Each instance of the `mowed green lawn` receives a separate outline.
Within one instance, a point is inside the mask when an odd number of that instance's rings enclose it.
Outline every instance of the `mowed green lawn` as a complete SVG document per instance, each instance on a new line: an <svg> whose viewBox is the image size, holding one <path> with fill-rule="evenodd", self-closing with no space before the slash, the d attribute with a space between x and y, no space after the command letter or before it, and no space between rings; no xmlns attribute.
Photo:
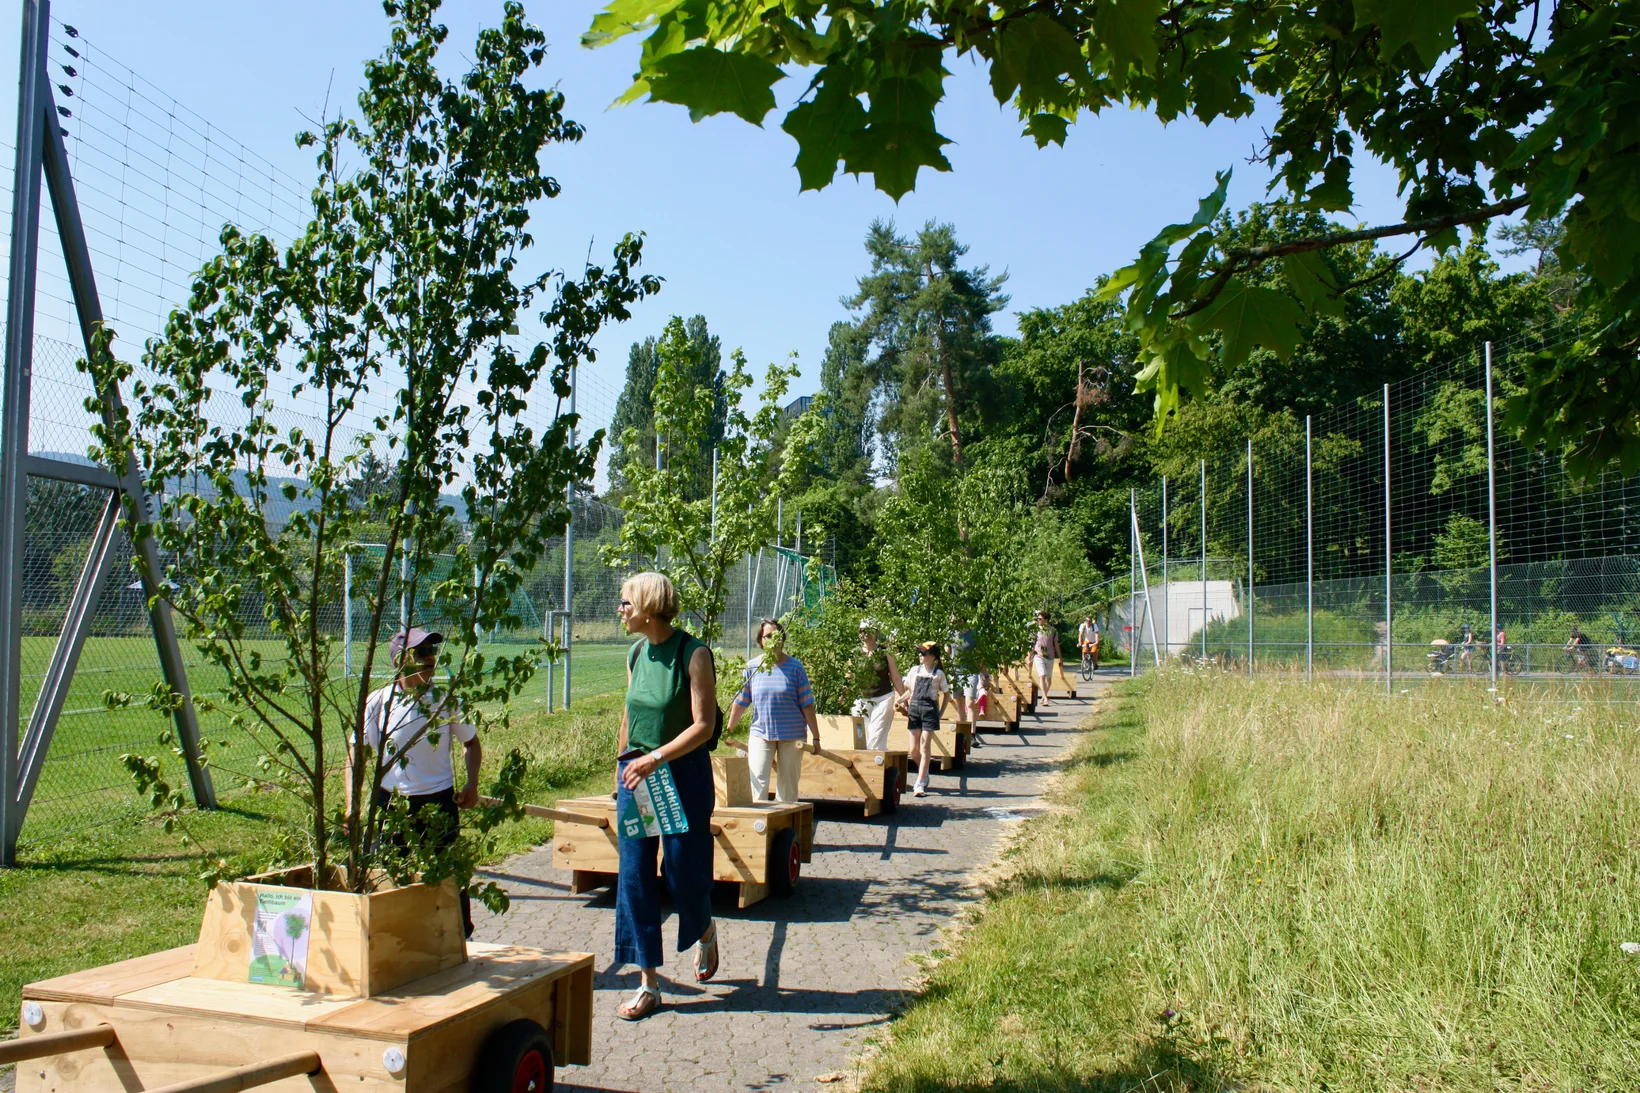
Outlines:
<svg viewBox="0 0 1640 1093"><path fill-rule="evenodd" d="M144 637L92 637L87 640L23 833L27 854L47 847L66 833L96 824L122 821L144 811L118 758L129 751L160 758L180 785L184 779L180 762L157 742L171 721L140 706L109 710L103 697L110 691L141 695L161 678L152 638ZM572 653L572 697L583 699L623 688L625 644L581 644ZM246 742L236 738L221 715L201 716L202 735L214 744L213 761L221 767L222 788L229 789L245 780L234 772L250 769L253 757ZM25 708L31 708L55 644L55 638L25 638L23 692ZM190 685L196 694L207 695L220 689L223 679L219 669L198 662L198 654L185 645ZM547 704L547 672L541 669L511 706L515 715L543 711ZM284 654L281 644L270 641L251 645L269 658ZM555 672L554 709L562 703L562 677Z"/></svg>
<svg viewBox="0 0 1640 1093"><path fill-rule="evenodd" d="M1480 683L1425 688L1392 701L1353 685L1160 672L1105 701L1060 784L1052 813L1026 823L980 910L865 1069L861 1088L876 1091L1219 1091L1631 1091L1640 1073L1640 958L1621 947L1640 940L1640 719L1632 705L1605 706L1599 693L1512 687L1497 707Z"/></svg>

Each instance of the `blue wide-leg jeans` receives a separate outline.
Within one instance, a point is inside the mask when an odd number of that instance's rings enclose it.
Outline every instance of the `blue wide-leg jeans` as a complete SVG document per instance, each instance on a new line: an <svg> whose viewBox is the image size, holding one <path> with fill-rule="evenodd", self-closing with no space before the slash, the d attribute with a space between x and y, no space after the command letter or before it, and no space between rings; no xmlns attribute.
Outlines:
<svg viewBox="0 0 1640 1093"><path fill-rule="evenodd" d="M708 752L703 746L669 763L690 829L686 834L619 840L619 869L616 899L615 964L657 969L663 965L661 890L656 857L664 842L664 878L673 898L678 920L678 952L686 951L700 940L712 919L710 899L713 886L713 838L709 830L714 800L712 769ZM619 781L615 815L622 815L631 794ZM627 764L619 763L618 778Z"/></svg>

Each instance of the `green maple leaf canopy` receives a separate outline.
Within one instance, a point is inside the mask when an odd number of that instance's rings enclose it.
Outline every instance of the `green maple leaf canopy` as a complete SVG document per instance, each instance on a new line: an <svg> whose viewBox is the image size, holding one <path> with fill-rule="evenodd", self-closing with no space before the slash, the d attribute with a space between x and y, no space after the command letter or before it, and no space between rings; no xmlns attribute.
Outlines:
<svg viewBox="0 0 1640 1093"><path fill-rule="evenodd" d="M1200 330L1217 330L1223 337L1220 353L1220 366L1228 370L1243 361L1255 345L1262 345L1284 359L1289 357L1300 341L1300 324L1307 320L1303 309L1291 298L1276 290L1249 285L1236 277L1212 304L1196 316L1194 325Z"/></svg>
<svg viewBox="0 0 1640 1093"><path fill-rule="evenodd" d="M657 63L657 74L647 81L652 99L688 106L693 122L717 113L732 113L753 124L761 125L762 120L775 105L772 84L784 77L779 68L760 57L714 49L692 49L666 56Z"/></svg>

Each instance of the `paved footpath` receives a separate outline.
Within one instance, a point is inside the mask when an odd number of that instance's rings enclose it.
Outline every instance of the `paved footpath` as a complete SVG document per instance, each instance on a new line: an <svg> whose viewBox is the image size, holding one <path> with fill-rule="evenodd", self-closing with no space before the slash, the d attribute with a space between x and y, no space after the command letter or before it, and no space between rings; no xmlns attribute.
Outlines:
<svg viewBox="0 0 1640 1093"><path fill-rule="evenodd" d="M887 1021L918 974L910 958L928 952L961 904L978 897L969 877L990 863L1011 826L1037 809L1044 783L1072 743L1093 702L1086 699L1057 701L1041 718L1026 716L1019 735L986 735L964 770L931 775L931 796L919 800L906 796L897 815L863 819L858 809L817 805L814 853L791 899L768 899L740 912L719 897L721 967L713 983L694 984L688 954L673 956L663 975L664 1009L640 1023L621 1022L614 1010L637 987L636 969L612 969L613 897L607 891L571 896L566 872L552 869L550 847L517 856L490 874L509 890L514 904L507 916L480 918L474 939L597 953L593 1061L589 1067L565 1067L558 1075L559 1090L655 1093L671 1090L826 1090L815 1079L849 1072L866 1035ZM669 951L677 938L670 915L664 927Z"/></svg>

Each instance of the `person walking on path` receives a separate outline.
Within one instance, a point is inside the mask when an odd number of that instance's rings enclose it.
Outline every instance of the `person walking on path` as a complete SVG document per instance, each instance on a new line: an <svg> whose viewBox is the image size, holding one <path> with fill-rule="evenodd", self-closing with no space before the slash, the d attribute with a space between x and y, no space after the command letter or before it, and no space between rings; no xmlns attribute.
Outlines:
<svg viewBox="0 0 1640 1093"><path fill-rule="evenodd" d="M928 783L933 734L938 728L950 697L950 693L945 674L940 667L939 645L935 642L926 642L918 647L920 663L914 666L904 677L906 691L897 702L907 716L910 741L910 761L917 764L918 773L913 786L913 797L926 796Z"/></svg>
<svg viewBox="0 0 1640 1093"><path fill-rule="evenodd" d="M755 712L748 747L752 801L763 802L767 797L772 762L777 772L776 800L785 804L798 802L802 762L801 746L807 727L817 753L820 749L820 737L810 682L802 662L784 652L786 633L782 624L774 618L764 618L759 625L756 642L765 652L747 665L744 686L732 704L726 731L732 734L747 708Z"/></svg>
<svg viewBox="0 0 1640 1093"><path fill-rule="evenodd" d="M443 636L415 626L394 635L389 642L390 659L397 669L395 681L371 693L365 702L363 744L380 757L381 777L374 796L377 809L388 809L397 795L407 800L411 831L431 849L440 850L456 842L460 829L460 811L477 806L482 750L475 727L461 720L432 685ZM350 800L354 776L371 776L369 762L354 755L350 745L344 759L344 800ZM450 739L462 742L466 781L459 793L455 790ZM465 888L459 895L465 935L473 934L470 897ZM406 840L403 831L387 837L392 844L403 850Z"/></svg>
<svg viewBox="0 0 1640 1093"><path fill-rule="evenodd" d="M854 714L865 719L866 750L886 750L894 709L895 698L906 690L895 658L891 650L880 648L876 622L868 618L861 621L859 629L862 650L869 659L874 673L865 693L856 701Z"/></svg>
<svg viewBox="0 0 1640 1093"><path fill-rule="evenodd" d="M695 947L694 972L697 982L709 981L718 971L719 953L710 900L713 883L713 841L709 824L715 795L708 747L718 720L715 667L709 647L673 625L679 607L674 586L664 575L651 572L632 577L623 584L619 608L627 631L638 636L628 655L628 690L618 742L616 816L625 814L634 790L663 764L668 766L688 825L686 833L620 839L615 922L615 964L638 966L641 982L634 997L616 1011L624 1021L649 1017L661 1004L658 970L663 960L661 895L656 856L664 842L664 876L678 916L678 952Z"/></svg>
<svg viewBox="0 0 1640 1093"><path fill-rule="evenodd" d="M1036 615L1037 633L1032 646L1031 657L1033 669L1040 683L1042 693L1039 706L1044 709L1051 705L1049 698L1049 683L1055 667L1062 655L1060 639L1057 630L1051 625L1047 611L1038 611Z"/></svg>

